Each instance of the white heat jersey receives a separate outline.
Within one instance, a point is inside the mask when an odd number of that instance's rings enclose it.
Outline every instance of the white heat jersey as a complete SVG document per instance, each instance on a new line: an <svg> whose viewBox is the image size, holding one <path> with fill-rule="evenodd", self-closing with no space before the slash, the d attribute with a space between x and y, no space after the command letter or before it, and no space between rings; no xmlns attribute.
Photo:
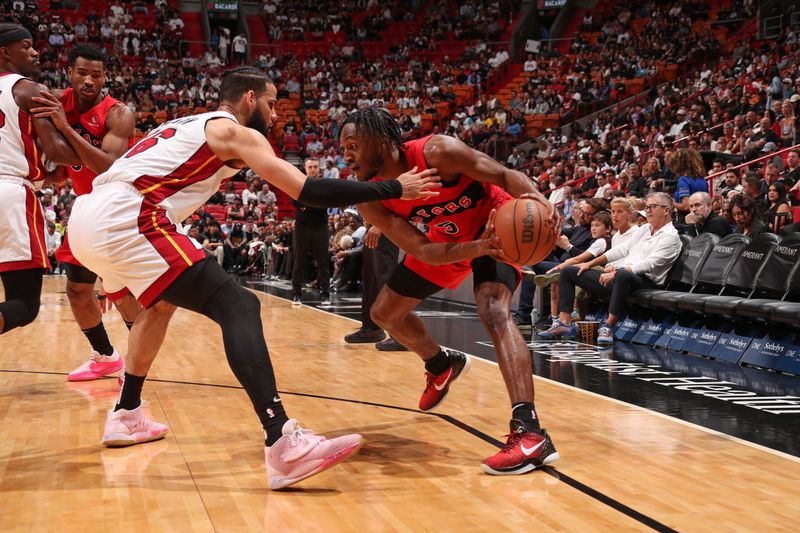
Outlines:
<svg viewBox="0 0 800 533"><path fill-rule="evenodd" d="M222 118L237 121L232 114L225 112L209 112L166 122L153 131L112 164L111 168L93 180L93 187L116 182L130 183L148 201L163 208L173 221L180 222L189 216L219 190L222 181L236 174L239 170L225 165L208 146L204 130L208 120Z"/></svg>
<svg viewBox="0 0 800 533"><path fill-rule="evenodd" d="M35 182L43 180L45 175L41 162L41 152L36 143L37 135L28 113L20 109L13 96L13 86L24 77L18 74L8 73L0 73L0 178L9 181L17 181L31 187L35 187Z"/></svg>

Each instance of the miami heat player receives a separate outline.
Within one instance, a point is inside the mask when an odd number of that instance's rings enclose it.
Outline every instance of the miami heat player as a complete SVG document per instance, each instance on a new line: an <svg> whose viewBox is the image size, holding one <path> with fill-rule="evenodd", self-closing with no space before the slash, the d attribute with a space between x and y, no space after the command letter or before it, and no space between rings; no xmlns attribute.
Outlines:
<svg viewBox="0 0 800 533"><path fill-rule="evenodd" d="M300 428L295 420L289 420L279 396L262 328L259 299L228 276L214 259L208 260L201 247L175 226L215 194L222 181L246 166L304 204L326 207L379 199L428 197L437 193L428 189L436 184L431 172L409 173L392 182L362 183L339 180L308 180L296 167L276 157L265 136L275 118L276 87L263 72L246 66L226 72L221 84L219 110L164 123L136 145L94 181L94 191L75 200L68 231L75 257L101 277L107 293L130 290L145 308L131 331L122 389L116 406L108 414L102 442L108 446L125 446L162 438L168 427L150 420L142 412L140 396L147 372L165 336L167 325L177 305L202 314L220 324L228 363L249 396L265 431L267 468L270 488L282 488L329 468L358 450L362 437L353 435L326 440Z"/></svg>
<svg viewBox="0 0 800 533"><path fill-rule="evenodd" d="M35 188L40 187L46 177L41 161L42 152L52 161L59 164L79 164L79 157L49 119L30 116L29 110L36 105L32 99L41 95L45 87L26 78L35 74L38 67L38 54L33 45L33 39L28 30L17 24L2 22L0 26L0 276L4 287L6 300L0 303L0 334L31 323L38 315L43 275L48 265L44 244L44 219L41 206L34 193Z"/></svg>
<svg viewBox="0 0 800 533"><path fill-rule="evenodd" d="M488 254L476 240L492 222L492 211L513 197L529 197L543 202L553 214L553 206L533 188L530 179L520 172L507 169L486 155L470 148L456 138L434 135L404 143L397 123L386 110L366 107L353 113L343 123L339 138L345 160L359 180L389 180L411 168L435 168L442 177L441 195L436 198L411 201L389 200L358 207L364 217L407 253L378 295L371 312L374 321L403 345L416 352L425 362L427 381L418 406L424 411L432 410L444 399L452 382L469 370L469 355L441 347L433 340L424 324L413 312L420 302L443 288L455 288L472 272L477 312L493 341L498 361L512 404L511 429L506 446L497 454L484 460L481 467L484 472L497 475L520 474L559 459L548 433L541 429L535 409L531 362L528 347L510 315L511 298L521 276L518 266L494 259L502 254ZM424 224L429 228L427 234L420 233L411 223ZM552 220L553 231L561 231L555 213Z"/></svg>
<svg viewBox="0 0 800 533"><path fill-rule="evenodd" d="M72 86L63 91L55 91L33 99L41 106L31 110L35 117L49 117L79 156L83 164L67 167L76 196L91 193L94 178L104 171L132 145L135 126L135 116L127 106L110 96L101 94L105 83L105 53L92 44L77 44L70 49L67 75ZM71 253L68 236L56 253L56 258L64 264L67 277L66 291L76 322L90 343L91 351L88 360L67 375L70 382L92 380L119 371L124 363L120 355L113 347L105 329L100 308L94 292L97 275L83 266ZM119 295L115 302L129 328L141 308L131 295Z"/></svg>

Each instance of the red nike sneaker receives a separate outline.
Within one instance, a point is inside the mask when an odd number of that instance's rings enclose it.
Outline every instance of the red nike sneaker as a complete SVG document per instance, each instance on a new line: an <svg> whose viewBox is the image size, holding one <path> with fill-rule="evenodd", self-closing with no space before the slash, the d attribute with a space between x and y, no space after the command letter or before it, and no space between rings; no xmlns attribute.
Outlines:
<svg viewBox="0 0 800 533"><path fill-rule="evenodd" d="M540 433L527 431L523 423L518 420L511 420L511 433L507 435L508 439L506 445L496 454L484 460L481 465L481 469L487 474L496 475L513 475L527 473L539 467L553 463L560 458L549 435L543 429Z"/></svg>
<svg viewBox="0 0 800 533"><path fill-rule="evenodd" d="M455 380L468 372L471 362L470 356L464 353L454 350L443 348L450 361L451 365L447 370L440 374L436 375L426 372L426 386L419 402L419 409L423 411L428 411L440 404L448 393L450 384Z"/></svg>

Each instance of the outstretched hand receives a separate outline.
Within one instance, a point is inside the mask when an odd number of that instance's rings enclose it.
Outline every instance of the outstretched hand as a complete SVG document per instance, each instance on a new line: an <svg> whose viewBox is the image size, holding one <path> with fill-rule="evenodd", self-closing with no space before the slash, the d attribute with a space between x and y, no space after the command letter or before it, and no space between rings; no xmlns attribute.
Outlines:
<svg viewBox="0 0 800 533"><path fill-rule="evenodd" d="M423 199L438 196L439 192L435 189L441 188L440 178L437 174L437 169L432 168L417 172L418 167L416 166L398 177L403 189L403 193L401 197L402 200Z"/></svg>

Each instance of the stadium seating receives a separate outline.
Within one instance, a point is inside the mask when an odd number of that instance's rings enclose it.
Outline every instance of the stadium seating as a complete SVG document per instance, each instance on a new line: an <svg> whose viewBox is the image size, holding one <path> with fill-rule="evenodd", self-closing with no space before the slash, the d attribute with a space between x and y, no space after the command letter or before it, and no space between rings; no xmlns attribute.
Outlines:
<svg viewBox="0 0 800 533"><path fill-rule="evenodd" d="M730 320L766 323L773 320L797 328L800 324L800 233L793 233L783 239L774 234L766 233L752 239L737 233L720 240L715 234L704 234L685 243L681 255L671 270L665 290L639 290L630 295L628 301L633 307L677 314Z"/></svg>
<svg viewBox="0 0 800 533"><path fill-rule="evenodd" d="M744 298L750 297L754 290L755 282L780 239L776 234L764 233L750 240L737 256L734 248L732 255L736 255L728 271L724 273L723 283L720 287L717 295L703 295L695 293L681 297L678 304L678 309L689 310L697 314L714 314L733 318L736 305L741 300L724 298L735 295ZM717 247L729 245L723 243L724 238Z"/></svg>

